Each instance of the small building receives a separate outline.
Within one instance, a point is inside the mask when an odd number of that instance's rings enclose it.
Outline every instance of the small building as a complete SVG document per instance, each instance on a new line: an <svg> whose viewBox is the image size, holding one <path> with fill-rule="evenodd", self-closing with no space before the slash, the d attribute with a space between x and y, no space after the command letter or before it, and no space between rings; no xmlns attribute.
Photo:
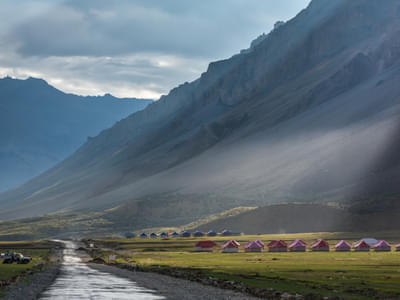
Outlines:
<svg viewBox="0 0 400 300"><path fill-rule="evenodd" d="M150 238L156 238L159 236L155 233L154 232L150 233Z"/></svg>
<svg viewBox="0 0 400 300"><path fill-rule="evenodd" d="M200 231L196 231L193 233L193 237L203 237L204 235L204 233Z"/></svg>
<svg viewBox="0 0 400 300"><path fill-rule="evenodd" d="M212 252L214 247L218 245L215 242L211 241L200 241L195 244L194 252Z"/></svg>
<svg viewBox="0 0 400 300"><path fill-rule="evenodd" d="M250 241L244 246L245 250L245 252L261 252L263 249L265 247L256 241Z"/></svg>
<svg viewBox="0 0 400 300"><path fill-rule="evenodd" d="M329 243L322 239L319 239L310 245L311 251L330 251L330 248Z"/></svg>
<svg viewBox="0 0 400 300"><path fill-rule="evenodd" d="M168 233L164 232L161 232L160 235L161 238L167 238L168 237Z"/></svg>
<svg viewBox="0 0 400 300"><path fill-rule="evenodd" d="M395 247L395 251L400 251L400 244L397 244Z"/></svg>
<svg viewBox="0 0 400 300"><path fill-rule="evenodd" d="M271 252L287 252L287 245L284 241L280 240L273 240L275 241L271 241L268 245L267 243L268 251Z"/></svg>
<svg viewBox="0 0 400 300"><path fill-rule="evenodd" d="M231 241L228 241L221 246L223 254L224 253L237 253L239 251L239 247L240 245L237 241L233 240L229 240Z"/></svg>
<svg viewBox="0 0 400 300"><path fill-rule="evenodd" d="M359 241L353 244L353 249L358 252L366 252L370 251L370 245L366 242L362 240Z"/></svg>
<svg viewBox="0 0 400 300"><path fill-rule="evenodd" d="M383 240L379 241L374 245L373 246L374 250L378 252L389 251L391 251L391 245L387 242Z"/></svg>
<svg viewBox="0 0 400 300"><path fill-rule="evenodd" d="M289 251L294 252L305 252L306 250L306 243L301 240L297 239L291 243L288 247Z"/></svg>
<svg viewBox="0 0 400 300"><path fill-rule="evenodd" d="M223 236L232 236L233 235L231 230L223 230L221 234Z"/></svg>
<svg viewBox="0 0 400 300"><path fill-rule="evenodd" d="M179 234L175 231L173 232L172 232L170 236L174 238L179 237Z"/></svg>
<svg viewBox="0 0 400 300"><path fill-rule="evenodd" d="M207 236L209 237L213 237L217 236L217 232L216 232L212 230L211 230L207 232Z"/></svg>
<svg viewBox="0 0 400 300"><path fill-rule="evenodd" d="M144 232L143 232L140 234L140 238L147 238L148 237L146 233Z"/></svg>
<svg viewBox="0 0 400 300"><path fill-rule="evenodd" d="M181 232L180 236L183 237L190 237L191 235L192 234L188 231L185 231Z"/></svg>
<svg viewBox="0 0 400 300"><path fill-rule="evenodd" d="M335 247L335 251L342 252L351 251L351 245L345 241L343 240L342 240L336 244Z"/></svg>

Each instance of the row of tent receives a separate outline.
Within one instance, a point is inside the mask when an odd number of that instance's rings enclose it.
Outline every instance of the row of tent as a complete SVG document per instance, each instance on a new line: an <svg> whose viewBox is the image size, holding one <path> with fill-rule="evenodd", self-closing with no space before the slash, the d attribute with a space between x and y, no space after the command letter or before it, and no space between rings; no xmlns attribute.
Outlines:
<svg viewBox="0 0 400 300"><path fill-rule="evenodd" d="M163 238L172 237L204 237L202 236L214 237L218 235L218 233L214 231L211 230L210 232L204 233L200 231L191 232L187 231L183 231L179 233L175 231L171 233L166 232L162 232L159 234L153 232L149 234L143 232L138 236L141 238L155 238L159 237ZM220 233L221 236L228 236L239 235L242 233L230 230L225 230Z"/></svg>
<svg viewBox="0 0 400 300"><path fill-rule="evenodd" d="M275 240L265 245L262 241L258 240L248 242L244 247L245 252L261 252L266 246L269 252L305 252L307 248L307 244L303 241L298 239L289 244L281 240ZM372 245L368 244L365 240L361 240L351 245L347 242L342 240L334 246L336 251L341 252L354 250L355 251L370 251L371 248L377 251L391 251L393 246L384 240L378 241ZM195 246L194 252L211 252L218 245L212 241L199 241ZM330 251L330 247L329 243L322 239L318 239L310 245L310 251ZM239 250L240 243L234 240L226 241L221 247L223 253L231 253L238 252ZM394 247L396 251L400 251L400 243Z"/></svg>

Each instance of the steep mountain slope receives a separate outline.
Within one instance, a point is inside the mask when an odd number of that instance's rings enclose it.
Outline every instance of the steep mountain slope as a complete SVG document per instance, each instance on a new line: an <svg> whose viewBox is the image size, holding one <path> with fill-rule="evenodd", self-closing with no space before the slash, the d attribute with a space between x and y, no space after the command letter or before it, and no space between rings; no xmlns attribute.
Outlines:
<svg viewBox="0 0 400 300"><path fill-rule="evenodd" d="M24 80L18 80L10 78L0 79L0 166L0 191L21 184L51 167L72 153L91 136L97 135L101 130L111 127L114 123L131 114L146 107L152 101L135 99L117 99L110 95L106 95L102 97L84 97L63 93L49 85L43 80L31 78Z"/></svg>
<svg viewBox="0 0 400 300"><path fill-rule="evenodd" d="M63 210L79 211L98 210L115 207L106 213L109 220L123 222L134 228L183 224L203 216L239 206L251 206L294 201L340 202L344 205L356 205L354 209L365 210L365 204L387 209L393 206L400 191L397 183L400 178L397 136L399 115L400 43L399 33L400 5L397 1L360 0L346 1L314 0L309 7L293 19L270 33L264 40L250 51L210 65L206 73L194 82L182 85L156 103L122 121L89 141L72 156L51 170L18 189L0 196L2 206L1 219L31 216Z"/></svg>

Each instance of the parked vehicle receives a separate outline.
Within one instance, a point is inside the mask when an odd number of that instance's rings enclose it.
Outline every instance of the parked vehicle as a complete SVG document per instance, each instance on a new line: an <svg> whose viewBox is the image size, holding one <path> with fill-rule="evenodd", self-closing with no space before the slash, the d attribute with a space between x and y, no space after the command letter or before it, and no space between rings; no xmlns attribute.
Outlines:
<svg viewBox="0 0 400 300"><path fill-rule="evenodd" d="M15 263L20 264L26 264L30 263L31 259L30 257L23 256L23 254L19 253L12 252L8 252L3 254L2 253L3 264L11 264L15 262Z"/></svg>

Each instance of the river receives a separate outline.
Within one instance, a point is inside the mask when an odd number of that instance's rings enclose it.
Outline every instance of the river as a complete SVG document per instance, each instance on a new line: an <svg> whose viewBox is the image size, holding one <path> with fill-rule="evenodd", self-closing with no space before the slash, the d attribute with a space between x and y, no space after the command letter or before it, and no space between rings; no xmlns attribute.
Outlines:
<svg viewBox="0 0 400 300"><path fill-rule="evenodd" d="M123 278L107 273L95 270L86 265L76 251L77 247L76 243L69 241L63 241L65 248L63 251L63 263L61 267L60 274L55 281L42 295L40 299L62 299L66 300L83 299L92 299L96 300L111 299L121 300L126 299L144 300L165 299L164 297L155 295L155 292L141 287L131 280Z"/></svg>

